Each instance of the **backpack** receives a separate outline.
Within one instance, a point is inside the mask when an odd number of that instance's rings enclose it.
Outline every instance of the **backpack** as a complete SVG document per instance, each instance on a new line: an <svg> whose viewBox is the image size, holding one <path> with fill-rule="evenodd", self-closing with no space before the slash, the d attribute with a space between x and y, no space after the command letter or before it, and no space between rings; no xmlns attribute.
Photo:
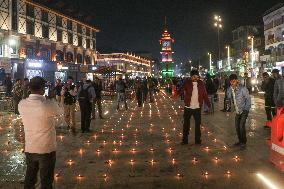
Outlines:
<svg viewBox="0 0 284 189"><path fill-rule="evenodd" d="M69 91L65 91L64 96L64 104L67 105L71 105L75 103L76 103L76 101L75 97L71 95Z"/></svg>
<svg viewBox="0 0 284 189"><path fill-rule="evenodd" d="M81 87L81 91L79 92L78 99L79 103L81 103L88 104L89 102L89 93L88 91L91 86L89 86L85 89L84 90L82 85Z"/></svg>

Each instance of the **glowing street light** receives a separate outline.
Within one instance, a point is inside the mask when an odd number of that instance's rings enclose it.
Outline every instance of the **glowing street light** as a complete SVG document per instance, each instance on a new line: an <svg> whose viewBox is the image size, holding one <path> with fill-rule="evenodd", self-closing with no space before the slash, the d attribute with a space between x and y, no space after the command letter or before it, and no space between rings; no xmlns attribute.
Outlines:
<svg viewBox="0 0 284 189"><path fill-rule="evenodd" d="M227 57L228 67L231 72L230 56L230 46L228 46L230 45L226 46L227 52Z"/></svg>
<svg viewBox="0 0 284 189"><path fill-rule="evenodd" d="M249 35L248 40L251 40L251 69L253 69L254 65L254 36L250 36Z"/></svg>
<svg viewBox="0 0 284 189"><path fill-rule="evenodd" d="M220 60L220 36L219 38L220 29L224 28L223 27L222 23L222 19L221 16L217 15L215 15L214 18L214 25L217 29L218 35L218 60Z"/></svg>
<svg viewBox="0 0 284 189"><path fill-rule="evenodd" d="M209 72L211 76L212 74L212 65L211 67L212 61L212 55L209 51L208 53L209 59Z"/></svg>

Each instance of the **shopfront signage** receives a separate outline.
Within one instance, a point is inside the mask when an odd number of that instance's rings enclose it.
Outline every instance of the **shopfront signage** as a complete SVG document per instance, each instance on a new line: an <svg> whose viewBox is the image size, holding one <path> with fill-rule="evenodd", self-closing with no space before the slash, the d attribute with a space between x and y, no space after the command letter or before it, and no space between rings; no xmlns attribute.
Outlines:
<svg viewBox="0 0 284 189"><path fill-rule="evenodd" d="M42 68L43 66L43 60L39 60L27 59L27 61L26 61L29 68Z"/></svg>
<svg viewBox="0 0 284 189"><path fill-rule="evenodd" d="M80 68L80 72L87 73L88 71L88 66L86 65L81 65Z"/></svg>
<svg viewBox="0 0 284 189"><path fill-rule="evenodd" d="M69 70L70 71L72 71L77 72L78 70L78 65L74 64L68 64Z"/></svg>

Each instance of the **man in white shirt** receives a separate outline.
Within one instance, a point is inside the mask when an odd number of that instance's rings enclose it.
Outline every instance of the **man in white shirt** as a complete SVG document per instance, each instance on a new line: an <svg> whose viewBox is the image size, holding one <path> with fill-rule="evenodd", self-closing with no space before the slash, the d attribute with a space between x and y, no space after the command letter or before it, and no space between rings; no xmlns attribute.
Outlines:
<svg viewBox="0 0 284 189"><path fill-rule="evenodd" d="M199 80L199 74L198 70L193 70L190 72L191 78L192 79L187 80L182 87L182 92L184 92L184 101L185 105L184 110L184 115L183 134L182 145L188 144L188 138L190 126L190 122L191 116L193 116L195 121L195 144L201 144L201 132L200 128L201 122L201 107L204 101L206 103L210 111L211 107L206 90L205 86L203 82L204 81Z"/></svg>
<svg viewBox="0 0 284 189"><path fill-rule="evenodd" d="M27 169L25 178L24 189L34 189L37 181L37 174L40 170L41 188L44 189L53 189L52 185L54 176L54 170L56 159L56 132L54 124L54 116L58 116L62 113L61 110L56 102L50 99L45 99L44 95L45 91L45 80L41 77L36 77L32 78L29 85L31 92L30 96L26 99L22 100L19 104L19 110L24 125L25 139L25 150Z"/></svg>

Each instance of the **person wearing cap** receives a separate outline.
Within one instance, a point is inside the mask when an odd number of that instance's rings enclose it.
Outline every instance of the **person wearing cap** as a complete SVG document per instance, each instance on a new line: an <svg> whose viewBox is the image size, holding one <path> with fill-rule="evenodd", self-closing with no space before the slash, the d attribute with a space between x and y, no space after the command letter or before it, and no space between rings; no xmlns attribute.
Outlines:
<svg viewBox="0 0 284 189"><path fill-rule="evenodd" d="M19 110L22 120L24 126L25 140L25 148L26 162L27 166L25 179L24 184L24 189L29 189L34 188L37 181L37 175L38 171L40 172L41 188L45 188L52 189L52 185L54 177L54 171L56 159L56 133L55 126L53 121L55 117L63 113L57 102L50 99L47 99L43 96L45 92L45 80L41 77L38 76L31 79L29 86L31 93L28 98L21 100L19 104Z"/></svg>
<svg viewBox="0 0 284 189"><path fill-rule="evenodd" d="M276 80L281 79L281 77L279 73L279 70L277 69L273 69L272 72L272 77Z"/></svg>
<svg viewBox="0 0 284 189"><path fill-rule="evenodd" d="M239 141L234 144L234 146L240 146L243 148L245 148L247 141L246 134L246 130L245 126L247 117L248 117L249 111L251 107L251 97L250 97L248 89L244 86L239 83L238 78L236 74L231 74L229 77L230 83L231 85L227 92L228 93L227 95L231 100L235 109L236 114L235 119L235 125L236 131L238 138Z"/></svg>
<svg viewBox="0 0 284 189"><path fill-rule="evenodd" d="M276 108L279 108L284 107L284 78L281 77L279 73L279 70L275 69L272 72L273 76L275 79L274 90L273 94L274 102L276 106Z"/></svg>
<svg viewBox="0 0 284 189"><path fill-rule="evenodd" d="M262 91L266 92L265 93L264 95L265 103L265 109L267 117L267 121L272 121L273 116L275 116L276 115L274 99L273 98L275 79L271 77L268 76L270 75L266 72L265 71L262 75L263 77L263 81L261 87ZM265 128L269 128L268 126L264 126Z"/></svg>
<svg viewBox="0 0 284 189"><path fill-rule="evenodd" d="M198 70L192 70L190 73L191 78L189 80L185 81L184 85L182 87L181 92L184 92L184 101L185 105L184 110L184 117L183 132L183 136L181 144L183 145L188 144L188 138L190 126L190 122L191 116L193 116L195 121L195 144L201 144L201 132L200 128L201 122L201 108L204 101L207 106L208 106L210 112L211 108L211 105L209 101L205 86L205 84L199 78L199 74Z"/></svg>

